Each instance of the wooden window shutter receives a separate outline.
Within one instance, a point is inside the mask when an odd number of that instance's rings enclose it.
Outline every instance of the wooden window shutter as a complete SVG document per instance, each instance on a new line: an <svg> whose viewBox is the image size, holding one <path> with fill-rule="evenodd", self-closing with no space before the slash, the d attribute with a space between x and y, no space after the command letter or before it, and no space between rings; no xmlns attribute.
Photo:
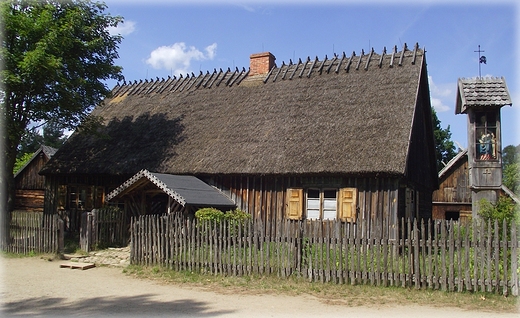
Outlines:
<svg viewBox="0 0 520 318"><path fill-rule="evenodd" d="M295 220L301 220L303 213L303 188L288 188L287 191L287 218Z"/></svg>
<svg viewBox="0 0 520 318"><path fill-rule="evenodd" d="M342 221L351 222L356 222L356 208L357 188L341 188L339 192L339 216Z"/></svg>

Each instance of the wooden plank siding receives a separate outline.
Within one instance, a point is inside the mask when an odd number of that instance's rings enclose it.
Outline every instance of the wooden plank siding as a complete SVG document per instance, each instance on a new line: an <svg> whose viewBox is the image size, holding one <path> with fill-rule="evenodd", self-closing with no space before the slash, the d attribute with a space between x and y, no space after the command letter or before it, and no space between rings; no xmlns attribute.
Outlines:
<svg viewBox="0 0 520 318"><path fill-rule="evenodd" d="M455 161L450 163L447 167L445 172L441 173L439 189L434 191L432 197L432 219L445 219L450 217L450 212L459 215L459 220L466 221L471 217L472 212L472 200L471 189L469 183L469 169L467 155L463 155Z"/></svg>
<svg viewBox="0 0 520 318"><path fill-rule="evenodd" d="M202 179L219 189L236 203L238 208L249 213L256 219L275 221L286 220L288 211L286 206L287 196L287 189L292 188L343 188L347 187L357 189L357 211L356 219L366 220L371 231L382 232L383 222L397 226L399 216L398 209L398 203L399 191L404 191L397 178L382 178L328 177L314 177L300 176L296 177L276 176L210 176ZM424 198L422 206L425 210L425 215L431 206L426 203L431 198L431 194L425 193L419 197Z"/></svg>
<svg viewBox="0 0 520 318"><path fill-rule="evenodd" d="M15 178L15 195L14 206L15 210L34 211L42 212L44 208L44 200L45 178L38 173L48 160L44 153L40 152L32 161L25 166L23 170L18 173Z"/></svg>

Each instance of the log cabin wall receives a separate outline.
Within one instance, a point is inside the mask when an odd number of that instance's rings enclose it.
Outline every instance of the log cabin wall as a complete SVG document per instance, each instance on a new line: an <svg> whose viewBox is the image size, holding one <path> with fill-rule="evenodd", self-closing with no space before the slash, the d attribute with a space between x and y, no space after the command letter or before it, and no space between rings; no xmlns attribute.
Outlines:
<svg viewBox="0 0 520 318"><path fill-rule="evenodd" d="M15 176L15 201L14 205L16 210L33 211L43 211L44 205L44 198L45 178L38 173L48 160L44 153L40 152L22 171Z"/></svg>
<svg viewBox="0 0 520 318"><path fill-rule="evenodd" d="M368 220L371 231L382 231L385 224L389 224L390 228L397 229L398 219L398 195L399 183L398 179L389 177L385 178L365 177L361 178L349 177L278 176L198 176L203 180L219 189L237 203L237 208L248 212L256 218L273 221L286 219L287 208L286 203L287 188L324 188L337 189L345 187L357 188L356 219Z"/></svg>

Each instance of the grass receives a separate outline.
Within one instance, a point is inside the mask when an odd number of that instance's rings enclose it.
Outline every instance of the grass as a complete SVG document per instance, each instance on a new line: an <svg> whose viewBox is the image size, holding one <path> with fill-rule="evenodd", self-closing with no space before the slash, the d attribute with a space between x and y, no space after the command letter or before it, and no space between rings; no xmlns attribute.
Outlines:
<svg viewBox="0 0 520 318"><path fill-rule="evenodd" d="M291 277L284 279L274 276L254 276L232 277L217 276L186 271L180 272L157 266L150 267L131 265L122 271L131 276L158 281L162 283L180 285L184 287L206 289L225 294L249 294L254 295L259 293L293 295L312 295L327 304L349 306L399 306L414 305L434 307L453 307L465 310L473 310L493 312L520 312L518 305L518 297L506 297L494 294L477 292L473 293L467 292L447 292L432 290L416 290L412 288L388 287L311 282L295 277Z"/></svg>

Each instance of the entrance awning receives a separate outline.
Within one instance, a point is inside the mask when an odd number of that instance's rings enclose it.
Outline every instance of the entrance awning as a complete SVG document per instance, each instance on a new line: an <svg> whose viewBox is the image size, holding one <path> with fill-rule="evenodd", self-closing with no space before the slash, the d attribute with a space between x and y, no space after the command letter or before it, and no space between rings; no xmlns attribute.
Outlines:
<svg viewBox="0 0 520 318"><path fill-rule="evenodd" d="M150 172L147 170L142 170L126 181L107 195L106 200L108 201L120 198L143 187L143 188L152 184L169 196L182 206L190 205L191 206L202 206L219 208L224 207L234 207L235 203L217 189L207 184L201 180L193 176L164 174Z"/></svg>

